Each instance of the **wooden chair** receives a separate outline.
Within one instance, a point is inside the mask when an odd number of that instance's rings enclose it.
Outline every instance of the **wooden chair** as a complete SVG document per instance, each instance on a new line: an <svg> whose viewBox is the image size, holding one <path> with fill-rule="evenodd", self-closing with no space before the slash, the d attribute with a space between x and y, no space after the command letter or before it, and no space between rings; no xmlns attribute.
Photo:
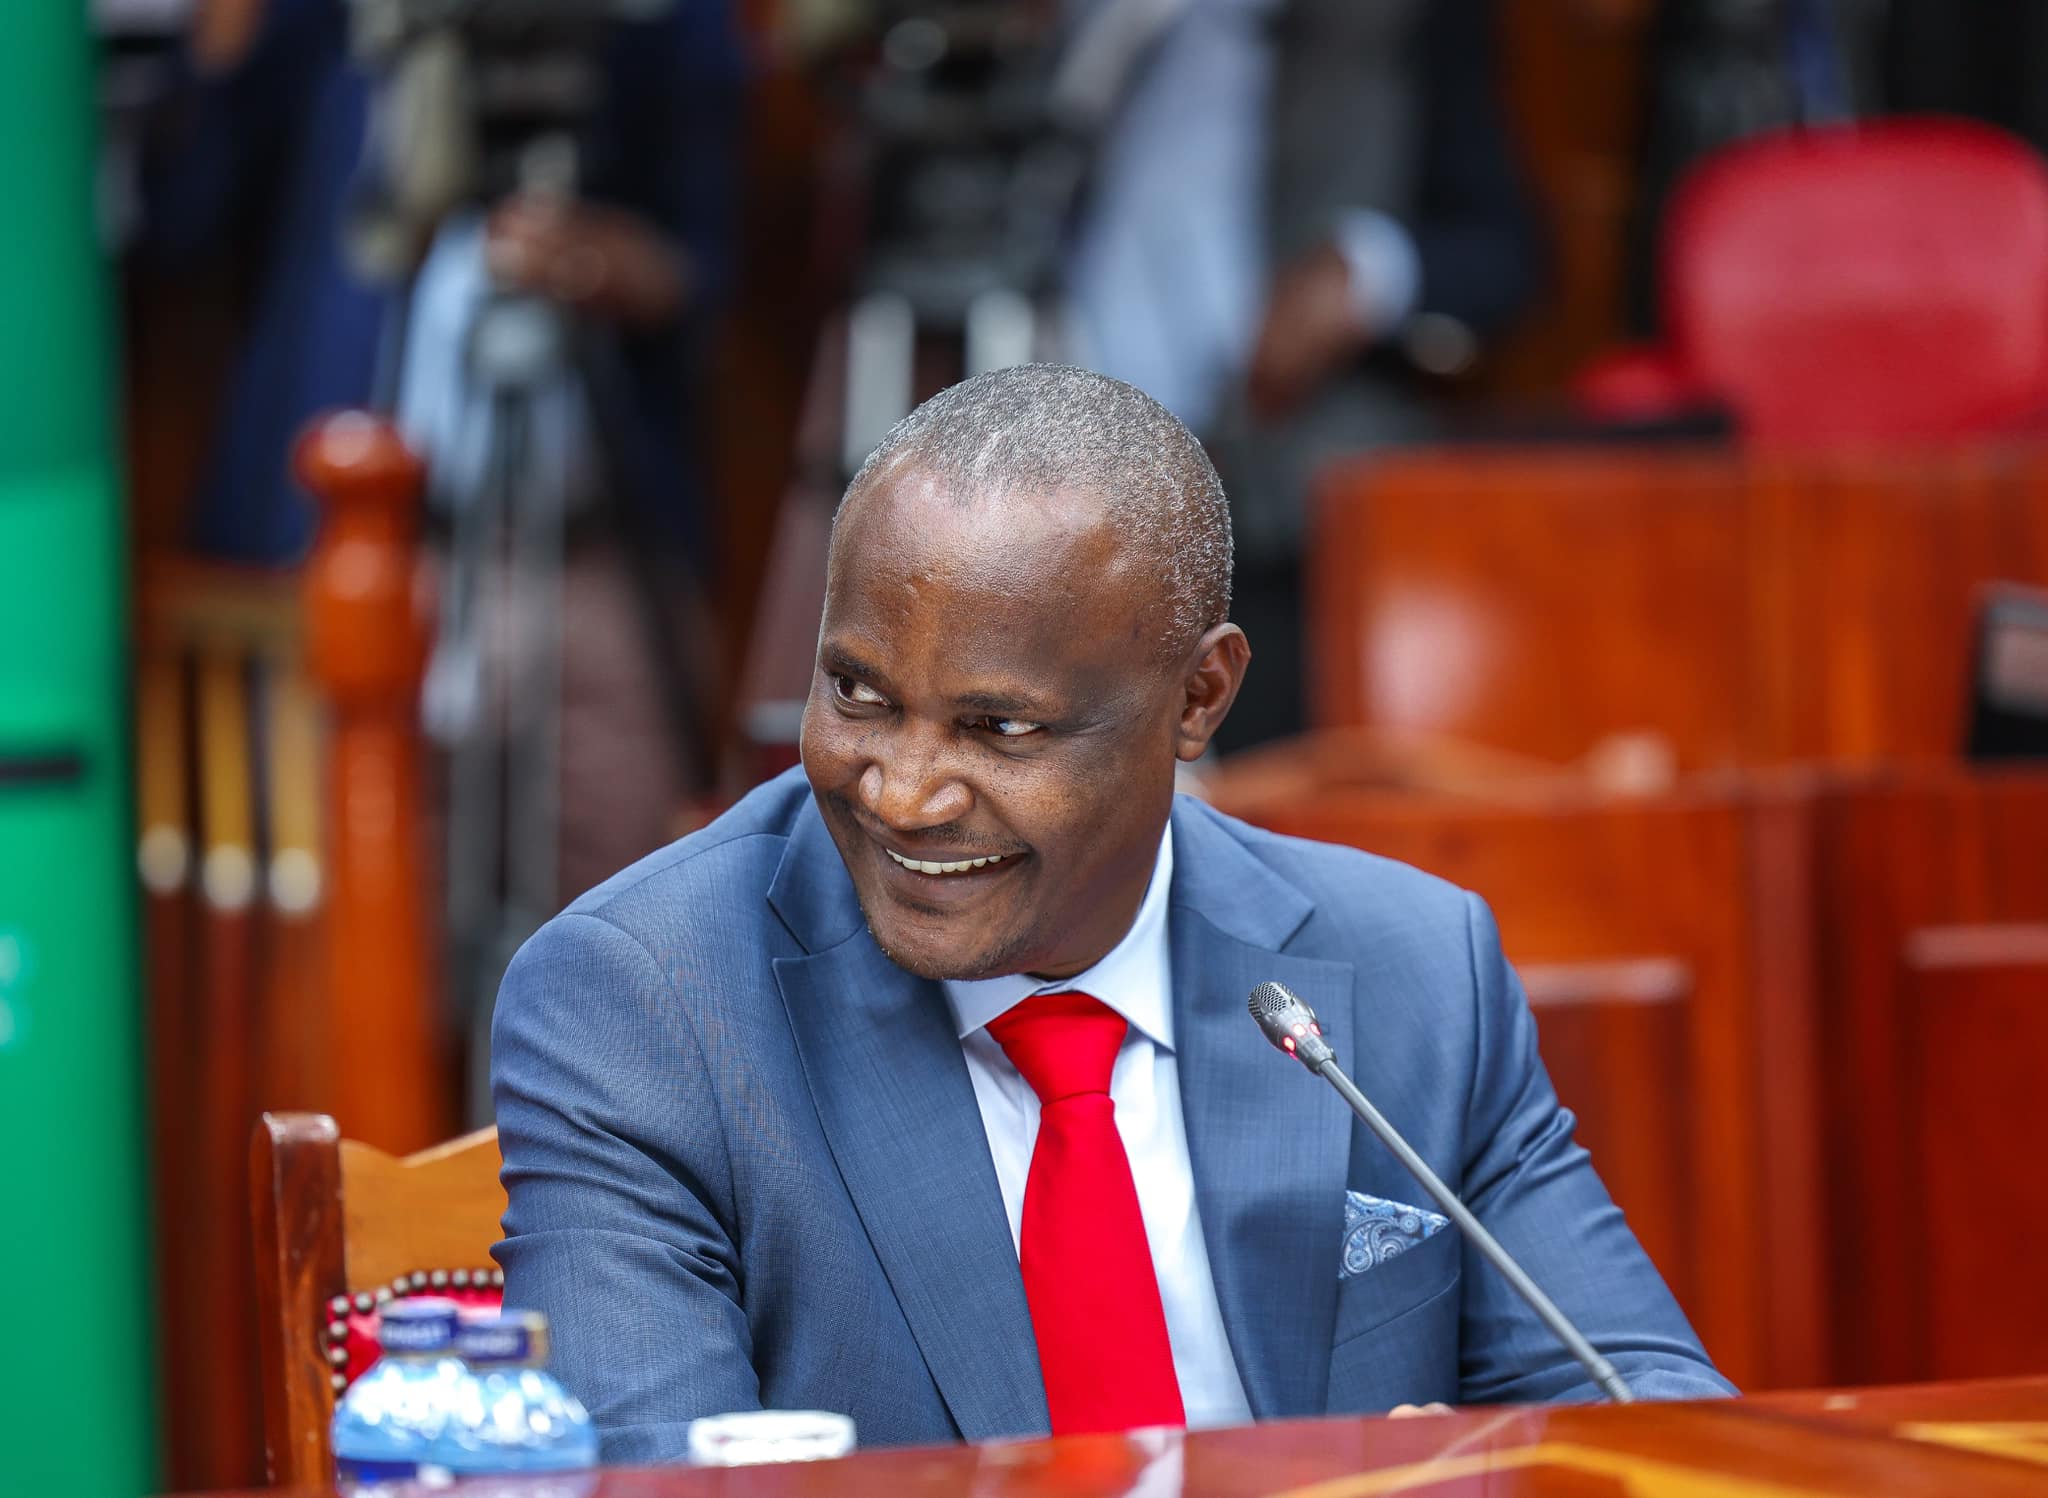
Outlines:
<svg viewBox="0 0 2048 1498"><path fill-rule="evenodd" d="M506 1203L495 1127L482 1130L408 1156L396 1157L357 1141L343 1139L333 1118L319 1114L265 1112L251 1138L251 1198L268 1476L276 1486L325 1490L332 1480L330 1426L336 1394L344 1379L346 1320L400 1295L441 1289L496 1288L503 1278L490 1259Z"/></svg>

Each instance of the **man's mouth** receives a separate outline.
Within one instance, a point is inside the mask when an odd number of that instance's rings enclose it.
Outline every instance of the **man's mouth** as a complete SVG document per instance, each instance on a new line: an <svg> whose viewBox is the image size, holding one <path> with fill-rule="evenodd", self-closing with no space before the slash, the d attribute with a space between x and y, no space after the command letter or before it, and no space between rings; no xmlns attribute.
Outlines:
<svg viewBox="0 0 2048 1498"><path fill-rule="evenodd" d="M910 871L930 875L957 875L966 874L1002 863L1011 855L998 854L951 861L935 861L909 858L885 846L883 850L896 864Z"/></svg>

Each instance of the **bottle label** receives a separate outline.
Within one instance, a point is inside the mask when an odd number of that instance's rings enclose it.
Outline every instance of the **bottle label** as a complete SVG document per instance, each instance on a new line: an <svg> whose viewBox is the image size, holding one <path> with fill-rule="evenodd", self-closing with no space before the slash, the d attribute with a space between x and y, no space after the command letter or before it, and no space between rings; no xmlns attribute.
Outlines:
<svg viewBox="0 0 2048 1498"><path fill-rule="evenodd" d="M389 1353L407 1354L431 1352L447 1347L452 1339L452 1318L385 1316L381 1321L378 1331L378 1340L382 1350Z"/></svg>
<svg viewBox="0 0 2048 1498"><path fill-rule="evenodd" d="M414 1461L354 1459L336 1456L337 1484L346 1487L406 1482L419 1476L419 1465Z"/></svg>
<svg viewBox="0 0 2048 1498"><path fill-rule="evenodd" d="M517 1321L508 1318L463 1326L457 1334L460 1354L471 1363L524 1363L537 1360L533 1340L528 1328Z"/></svg>

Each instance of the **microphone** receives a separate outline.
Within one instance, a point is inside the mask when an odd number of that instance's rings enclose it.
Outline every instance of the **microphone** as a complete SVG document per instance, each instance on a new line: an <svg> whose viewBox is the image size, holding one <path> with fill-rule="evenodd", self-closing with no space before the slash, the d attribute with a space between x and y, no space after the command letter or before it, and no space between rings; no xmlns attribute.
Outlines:
<svg viewBox="0 0 2048 1498"><path fill-rule="evenodd" d="M1267 980L1250 992L1249 1011L1271 1042L1332 1084L1361 1121L1380 1139L1592 1377L1598 1387L1615 1403L1634 1403L1634 1395L1610 1362L1595 1348L1497 1240L1343 1072L1310 1007L1283 984Z"/></svg>

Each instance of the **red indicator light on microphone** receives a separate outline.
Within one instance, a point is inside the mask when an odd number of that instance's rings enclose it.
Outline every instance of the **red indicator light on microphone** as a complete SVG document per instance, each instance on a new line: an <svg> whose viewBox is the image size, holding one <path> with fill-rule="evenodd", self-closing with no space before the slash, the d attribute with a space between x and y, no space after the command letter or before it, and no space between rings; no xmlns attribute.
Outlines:
<svg viewBox="0 0 2048 1498"><path fill-rule="evenodd" d="M1297 1022L1291 1026L1293 1035L1298 1038L1304 1036L1308 1031L1308 1027L1301 1023Z"/></svg>
<svg viewBox="0 0 2048 1498"><path fill-rule="evenodd" d="M1290 1052L1294 1052L1296 1048L1295 1039L1290 1036L1283 1036L1281 1042L1284 1048Z"/></svg>
<svg viewBox="0 0 2048 1498"><path fill-rule="evenodd" d="M1309 1029L1316 1035L1320 1036L1322 1032L1321 1032L1319 1024L1310 1024Z"/></svg>

